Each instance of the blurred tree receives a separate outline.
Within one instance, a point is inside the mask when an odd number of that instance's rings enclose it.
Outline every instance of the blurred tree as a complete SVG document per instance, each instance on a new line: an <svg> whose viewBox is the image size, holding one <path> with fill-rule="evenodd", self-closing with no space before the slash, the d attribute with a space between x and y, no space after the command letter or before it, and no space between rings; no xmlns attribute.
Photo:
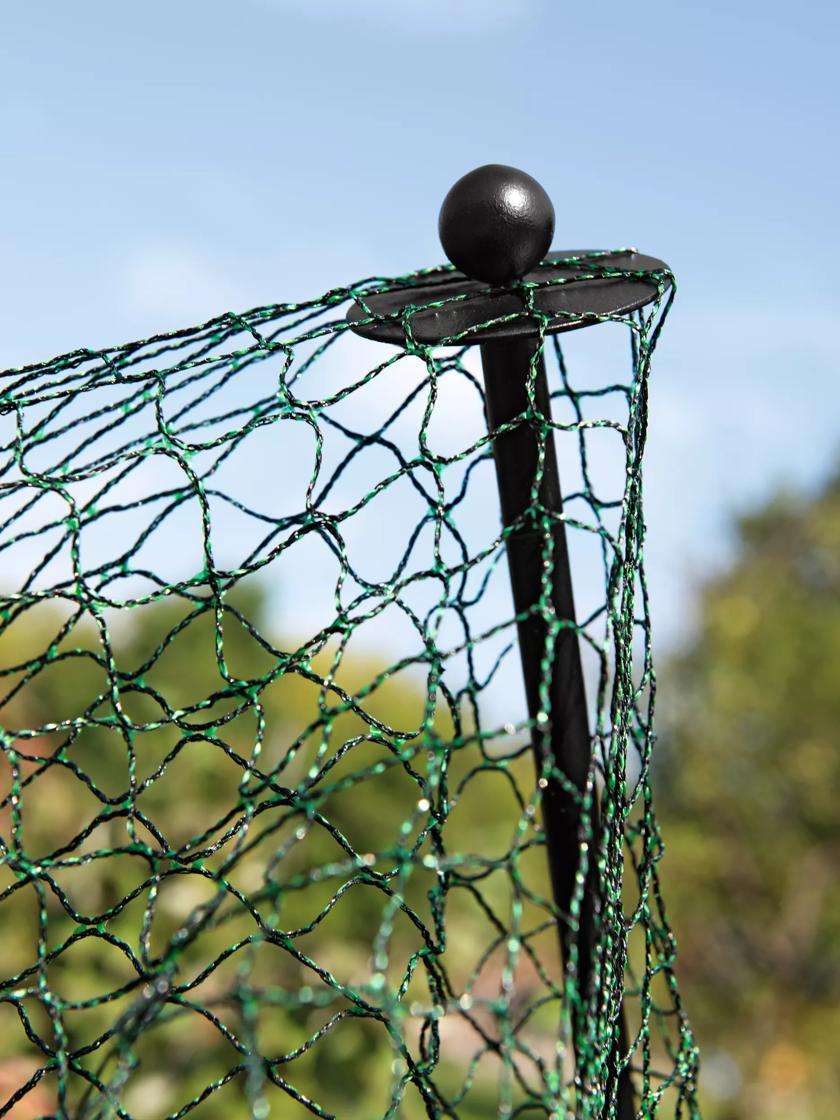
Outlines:
<svg viewBox="0 0 840 1120"><path fill-rule="evenodd" d="M123 952L91 932L121 939L155 976L177 936L218 899L220 882L240 891L268 925L288 930L319 922L294 945L349 986L367 984L374 969L373 946L390 898L379 886L428 821L431 803L445 810L450 851L496 858L509 851L521 810L510 789L534 783L528 752L515 761L489 758L475 741L452 760L447 788L426 788L426 748L412 758L427 711L423 681L416 671L387 674L389 659L370 650L351 650L338 663L335 644L272 680L284 649L267 638L262 596L235 591L222 622L224 669L217 655L215 612L169 601L110 615L107 642L86 613L53 602L6 611L0 640L1 720L8 737L0 761L0 833L13 852L0 871L0 933L4 947L0 1020L0 1090L6 1100L49 1057L33 1039L53 1047L57 1035L37 990L38 936L49 959L45 981L64 1003L60 1019L69 1050L82 1048L122 1023L115 1036L80 1058L79 1065L105 1082L126 1076L121 1095L133 1115L151 1120L175 1111L243 1060L218 1025L188 1007L162 1006L141 1032L132 1030L146 987ZM290 953L264 942L240 950L209 971L229 947L255 934L254 916L230 894L179 952L171 983L185 986L183 998L210 1011L235 1037L257 1039L261 1053L280 1055L292 1051L349 1004ZM346 1120L384 1114L395 1051L381 1022L351 1015L309 1052L280 1068L284 1078ZM447 969L462 991L482 947L498 936L472 898L466 865L463 890L449 891L446 918L457 932L447 947ZM266 787L253 799L261 809L246 830L230 827L242 818L243 761L251 758L282 789L301 791L298 807ZM430 930L437 873L418 860L399 894ZM409 957L425 945L418 931L399 912L394 915L388 983L399 985ZM250 1116L241 1074L201 1104L198 1114L210 1120ZM467 1029L446 1048L441 1076L455 1091L481 1038ZM484 1063L458 1114L471 1120L495 1110L495 1072ZM10 1113L22 1120L55 1108L54 1076L49 1073ZM71 1084L70 1114L88 1120L105 1115L78 1074ZM482 874L481 897L503 910L511 905L509 882ZM458 707L439 698L431 730L451 742ZM119 681L120 708L140 731L120 733L106 662L110 655ZM495 955L473 989L491 996L500 990L502 961ZM405 1001L433 1002L420 966ZM284 1117L310 1114L276 1089L271 1100ZM146 911L152 863L138 847L159 852L154 906ZM556 1016L550 1009L536 1032L550 1053ZM530 874L548 894L546 861L537 850ZM411 1090L399 1115L409 1120L427 1113ZM523 1004L540 983L534 974L520 981ZM556 971L557 945L550 929L543 942ZM263 729L252 708L249 681L262 703ZM330 899L350 878L356 881L335 906ZM341 699L363 697L364 717ZM48 878L30 879L32 862L39 862ZM472 782L476 793L459 804L461 788ZM304 794L314 766L323 775ZM386 729L371 739L371 719ZM296 999L303 987L311 991L308 1004ZM28 1015L32 1037L27 1037L20 1014ZM352 853L364 854L357 874ZM428 837L419 852L432 853ZM39 927L39 902L47 923Z"/></svg>
<svg viewBox="0 0 840 1120"><path fill-rule="evenodd" d="M698 633L660 674L660 749L656 790L666 847L662 870L665 895L678 936L680 972L686 1000L704 1057L701 1077L709 1120L772 1120L825 1120L836 1115L840 1090L840 834L837 791L840 784L840 474L812 501L782 496L740 522L736 558L727 571L711 581L701 593Z"/></svg>

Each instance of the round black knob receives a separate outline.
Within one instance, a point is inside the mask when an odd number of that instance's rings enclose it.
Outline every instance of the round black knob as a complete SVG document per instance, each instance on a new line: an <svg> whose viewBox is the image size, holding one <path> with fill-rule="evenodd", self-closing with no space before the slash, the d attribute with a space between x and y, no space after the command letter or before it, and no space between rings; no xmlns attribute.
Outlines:
<svg viewBox="0 0 840 1120"><path fill-rule="evenodd" d="M501 285L523 276L540 262L549 250L554 230L554 208L544 188L526 172L502 164L487 164L468 173L456 182L445 198L439 215L439 232L442 245L450 261L469 277L488 284Z"/></svg>

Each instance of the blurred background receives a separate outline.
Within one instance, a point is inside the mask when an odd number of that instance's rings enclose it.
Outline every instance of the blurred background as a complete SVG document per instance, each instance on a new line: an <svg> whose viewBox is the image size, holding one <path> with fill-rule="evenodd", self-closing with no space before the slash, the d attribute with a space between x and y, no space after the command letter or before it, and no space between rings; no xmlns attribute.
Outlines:
<svg viewBox="0 0 840 1120"><path fill-rule="evenodd" d="M66 4L49 2L4 11L0 56L0 158L4 203L0 234L0 369L80 347L117 343L272 301L303 299L368 275L389 275L440 262L435 216L446 190L461 173L485 161L512 163L536 175L556 202L556 248L637 246L670 262L680 289L655 359L646 473L647 559L659 676L660 754L656 789L667 849L662 873L680 949L683 994L701 1043L704 1114L715 1120L767 1117L822 1120L836 1114L840 1025L840 834L834 790L840 777L840 405L834 267L838 160L835 131L837 8L824 2L630 6L613 2L573 7L549 0L260 0ZM265 608L282 624L283 601Z"/></svg>

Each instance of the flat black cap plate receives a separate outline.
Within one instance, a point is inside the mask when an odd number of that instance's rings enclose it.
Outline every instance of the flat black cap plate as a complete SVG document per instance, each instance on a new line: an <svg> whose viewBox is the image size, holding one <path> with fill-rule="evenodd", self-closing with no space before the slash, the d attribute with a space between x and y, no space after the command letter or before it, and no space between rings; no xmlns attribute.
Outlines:
<svg viewBox="0 0 840 1120"><path fill-rule="evenodd" d="M538 319L528 313L527 299L533 294L533 308L551 317L545 329L551 333L573 330L631 312L655 300L672 283L671 272L663 261L631 250L607 253L580 250L551 253L546 261L512 286L497 289L472 280L454 269L442 269L422 275L418 281L363 295L358 294L346 317L354 332L371 339L405 345L410 335L421 344L466 345L533 335L538 332Z"/></svg>

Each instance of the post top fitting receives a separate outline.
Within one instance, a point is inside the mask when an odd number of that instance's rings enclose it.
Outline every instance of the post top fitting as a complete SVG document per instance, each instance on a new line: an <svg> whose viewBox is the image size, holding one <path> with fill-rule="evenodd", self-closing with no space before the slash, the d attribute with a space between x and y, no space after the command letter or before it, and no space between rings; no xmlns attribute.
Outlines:
<svg viewBox="0 0 840 1120"><path fill-rule="evenodd" d="M552 202L543 187L531 176L522 170L502 164L486 164L469 172L457 181L446 195L439 215L439 231L441 243L448 258L466 277L492 285L504 285L524 276L538 265L548 253L554 232L555 216Z"/></svg>

